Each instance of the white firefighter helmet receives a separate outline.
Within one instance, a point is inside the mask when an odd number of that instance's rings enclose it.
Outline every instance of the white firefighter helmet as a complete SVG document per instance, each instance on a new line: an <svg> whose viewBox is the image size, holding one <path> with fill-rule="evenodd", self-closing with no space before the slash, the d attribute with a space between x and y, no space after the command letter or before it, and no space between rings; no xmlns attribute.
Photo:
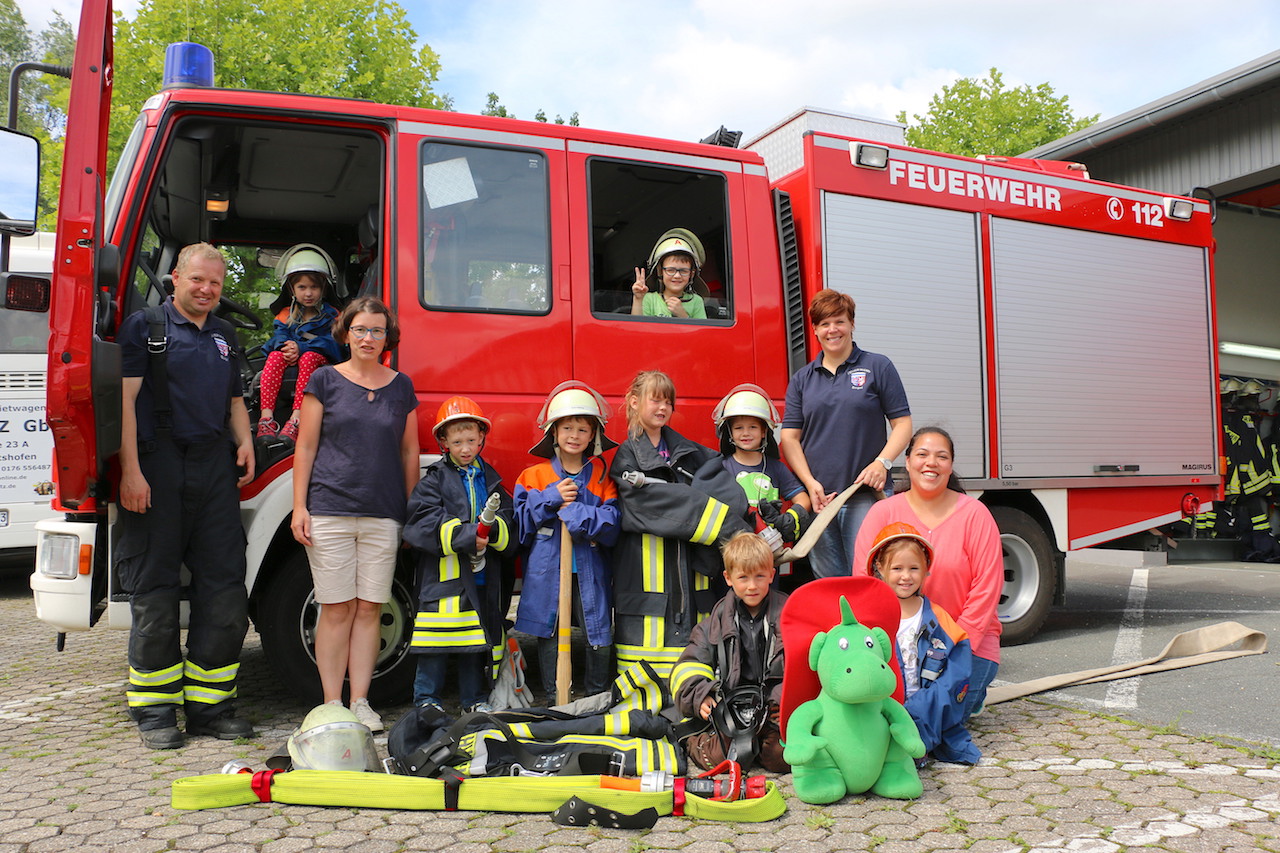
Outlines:
<svg viewBox="0 0 1280 853"><path fill-rule="evenodd" d="M766 392L758 386L750 383L744 383L733 388L719 403L713 411L712 417L720 440L721 452L727 456L734 452L735 446L732 442L730 426L733 418L739 416L757 417L765 426L765 438L762 451L774 458L780 456L774 433L780 423L780 416Z"/></svg>
<svg viewBox="0 0 1280 853"><path fill-rule="evenodd" d="M705 264L706 254L702 243L692 231L684 228L672 228L663 234L654 245L649 258L649 274L646 280L651 291L662 292L660 266L663 258L674 252L680 252L691 256L693 265L693 274L688 286L699 295L705 297L710 295L709 289L699 272Z"/></svg>
<svg viewBox="0 0 1280 853"><path fill-rule="evenodd" d="M538 428L544 431L542 439L530 450L531 454L553 459L555 448L554 429L557 422L564 417L582 417L594 420L596 426L594 444L590 455L597 456L617 446L617 442L610 439L605 434L608 407L604 397L586 384L576 380L569 380L555 387L548 396L538 416Z"/></svg>
<svg viewBox="0 0 1280 853"><path fill-rule="evenodd" d="M318 245L307 243L300 243L287 250L277 263L275 272L278 281L283 284L290 275L301 272L320 273L331 283L336 278L336 267L331 257Z"/></svg>
<svg viewBox="0 0 1280 853"><path fill-rule="evenodd" d="M276 264L275 273L277 280L281 285L281 292L272 303L269 309L273 314L291 305L293 299L292 288L287 286L290 276L300 273L310 273L316 275L322 286L322 299L328 301L334 299L337 295L338 282L336 276L336 267L331 257L321 248L315 244L301 243L287 249Z"/></svg>
<svg viewBox="0 0 1280 853"><path fill-rule="evenodd" d="M314 708L308 713L299 727L288 739L287 748L294 769L376 771L380 768L371 730L360 722L353 712L339 704L324 704Z"/></svg>

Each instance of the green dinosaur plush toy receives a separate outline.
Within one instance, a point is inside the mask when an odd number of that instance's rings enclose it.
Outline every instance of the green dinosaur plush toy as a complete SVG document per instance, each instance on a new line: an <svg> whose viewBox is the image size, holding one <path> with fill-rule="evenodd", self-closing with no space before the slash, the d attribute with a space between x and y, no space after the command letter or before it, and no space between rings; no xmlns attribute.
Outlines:
<svg viewBox="0 0 1280 853"><path fill-rule="evenodd" d="M872 792L888 798L911 799L919 797L923 790L913 758L924 756L925 747L909 714L892 696L898 681L888 662L894 654L893 641L882 628L867 628L858 622L845 596L840 597L841 623L829 631L816 633L810 646L809 667L816 672L822 688L817 698L798 706L788 720L784 758L793 768L793 791L805 803L822 804L838 801L848 793Z"/></svg>

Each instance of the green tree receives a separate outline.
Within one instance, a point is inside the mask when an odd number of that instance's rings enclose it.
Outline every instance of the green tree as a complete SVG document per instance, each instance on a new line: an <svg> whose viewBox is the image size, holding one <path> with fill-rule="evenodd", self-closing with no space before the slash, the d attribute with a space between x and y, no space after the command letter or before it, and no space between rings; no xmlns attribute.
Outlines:
<svg viewBox="0 0 1280 853"><path fill-rule="evenodd" d="M8 72L16 63L31 60L32 37L24 17L14 0L0 0L0 68L5 72L3 91L0 95L0 105L3 109L6 119L8 110Z"/></svg>
<svg viewBox="0 0 1280 853"><path fill-rule="evenodd" d="M416 47L417 36L399 3L389 0L353 3L348 0L142 0L134 19L117 18L115 37L115 86L108 162L113 165L144 101L161 88L165 46L175 41L194 41L209 47L214 54L215 86L359 98L383 103L449 109L452 101L432 90L441 68L437 54L428 46Z"/></svg>
<svg viewBox="0 0 1280 853"><path fill-rule="evenodd" d="M489 92L487 96L486 106L481 110L480 115L513 118L517 118L514 114L509 112L505 106L500 103L499 96L493 92Z"/></svg>
<svg viewBox="0 0 1280 853"><path fill-rule="evenodd" d="M357 4L346 0L142 0L133 19L117 16L115 31L115 80L108 151L108 169L112 171L145 100L161 89L165 50L171 42L192 41L208 47L214 55L214 85L220 87L365 99L381 103L451 109L451 99L432 91L440 70L439 58L429 46L416 47L417 35L409 24L403 6L393 0L369 0ZM250 250L234 250L225 291L227 297L256 308L258 293L276 288L270 272L257 266ZM264 333L247 339L266 338Z"/></svg>
<svg viewBox="0 0 1280 853"><path fill-rule="evenodd" d="M33 132L41 141L39 228L51 232L56 226L56 214L62 167L67 105L69 97L69 80L54 74L29 75L24 82L24 92L29 92L37 129ZM70 24L61 14L55 12L52 21L38 39L40 62L70 68L73 62L75 50L75 36Z"/></svg>
<svg viewBox="0 0 1280 853"><path fill-rule="evenodd" d="M908 126L905 136L908 144L925 149L969 156L983 155L1014 156L1089 126L1097 121L1100 115L1075 118L1066 95L1058 96L1049 84L1025 85L1011 89L1005 88L1002 74L993 66L985 79L963 78L934 95L924 116L913 115L914 124ZM896 115L899 122L908 124L905 110Z"/></svg>
<svg viewBox="0 0 1280 853"><path fill-rule="evenodd" d="M43 230L53 230L63 149L61 139L65 123L66 80L37 71L27 71L20 80L16 128L35 137L41 143L41 169L38 226ZM74 42L69 23L57 12L47 30L37 36L32 34L14 0L0 0L0 70L4 71L0 108L8 118L8 73L19 62L36 61L69 67L74 53Z"/></svg>
<svg viewBox="0 0 1280 853"><path fill-rule="evenodd" d="M485 107L481 110L480 115L514 118L518 117L511 112L501 103L498 95L493 92L488 93ZM544 109L538 108L533 120L547 124L548 118ZM575 111L566 123L570 126L579 126L579 113ZM567 121L557 113L554 124L564 125Z"/></svg>

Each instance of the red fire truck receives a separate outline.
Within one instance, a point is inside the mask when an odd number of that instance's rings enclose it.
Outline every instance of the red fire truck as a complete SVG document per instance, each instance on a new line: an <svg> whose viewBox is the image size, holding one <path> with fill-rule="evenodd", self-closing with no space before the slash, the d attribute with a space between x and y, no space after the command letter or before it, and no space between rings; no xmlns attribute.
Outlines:
<svg viewBox="0 0 1280 853"><path fill-rule="evenodd" d="M941 424L957 439L956 471L993 511L1004 533L1006 584L1001 610L1007 643L1031 637L1062 590L1063 554L1167 524L1220 493L1210 218L1207 202L1096 182L1055 164L980 161L817 131L765 141L788 156L579 128L329 98L219 89L191 82L167 87L145 103L109 185L103 172L112 65L109 1L87 0L80 26L69 112L50 323L48 417L55 441L58 520L44 523L33 586L38 616L61 632L128 624L129 608L110 567L115 453L119 445L120 357L114 337L123 317L159 300L180 246L200 240L252 253L266 266L295 242L316 242L338 260L344 294L375 293L395 307L405 331L394 365L412 378L420 401L421 446L434 450L430 416L445 397L464 392L481 403L495 425L485 453L509 482L528 461L537 409L547 391L565 378L580 378L617 401L637 369L660 368L672 374L681 396L674 426L697 440L712 442L711 408L739 382L758 382L781 403L790 374L816 353L803 313L809 297L825 286L848 292L858 301L857 343L893 357L906 384L916 425ZM291 457L269 463L242 493L253 620L269 656L291 686L312 689L311 641L315 618L306 556L290 536ZM672 225L692 229L707 245L707 320L630 317L631 283L656 237ZM386 611L375 694L404 685L412 665L406 654L414 607L407 568ZM253 310L223 300L222 315L247 327L259 321Z"/></svg>

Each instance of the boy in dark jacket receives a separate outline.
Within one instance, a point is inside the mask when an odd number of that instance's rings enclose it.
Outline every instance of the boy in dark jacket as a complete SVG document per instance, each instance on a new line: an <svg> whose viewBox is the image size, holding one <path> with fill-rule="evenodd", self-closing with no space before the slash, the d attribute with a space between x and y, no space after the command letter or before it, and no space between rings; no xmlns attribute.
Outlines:
<svg viewBox="0 0 1280 853"><path fill-rule="evenodd" d="M501 659L503 644L500 556L510 551L517 542L511 498L503 488L498 473L479 456L491 424L474 401L458 395L441 405L434 431L445 457L429 467L409 497L403 537L418 552L419 602L410 651L419 655L413 703L441 705L448 658L456 660L461 705L464 710L487 710L494 668Z"/></svg>
<svg viewBox="0 0 1280 853"><path fill-rule="evenodd" d="M677 708L686 717L708 721L708 727L684 741L690 761L706 770L714 767L727 757L748 766L754 757L768 771L783 773L790 769L782 757L778 719L784 659L779 620L787 595L770 589L775 572L772 551L761 537L740 532L723 548L724 578L732 589L693 630L688 646L671 671L671 687Z"/></svg>

